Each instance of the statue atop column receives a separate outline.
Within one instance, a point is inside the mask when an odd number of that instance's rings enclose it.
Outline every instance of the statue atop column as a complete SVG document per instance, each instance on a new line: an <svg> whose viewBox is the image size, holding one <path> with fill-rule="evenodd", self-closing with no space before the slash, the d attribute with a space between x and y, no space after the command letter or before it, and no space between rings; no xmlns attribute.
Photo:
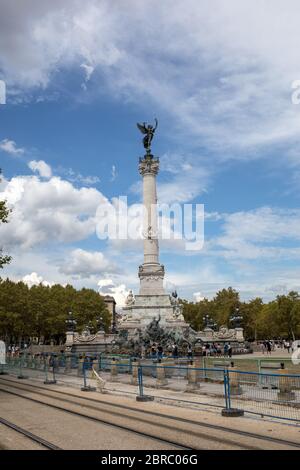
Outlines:
<svg viewBox="0 0 300 470"><path fill-rule="evenodd" d="M143 143L144 147L146 150L147 155L151 155L151 143L158 125L158 121L155 117L155 127L151 125L146 125L146 123L141 124L137 123L137 126L139 130L140 130L142 134L145 134L145 137L143 139Z"/></svg>

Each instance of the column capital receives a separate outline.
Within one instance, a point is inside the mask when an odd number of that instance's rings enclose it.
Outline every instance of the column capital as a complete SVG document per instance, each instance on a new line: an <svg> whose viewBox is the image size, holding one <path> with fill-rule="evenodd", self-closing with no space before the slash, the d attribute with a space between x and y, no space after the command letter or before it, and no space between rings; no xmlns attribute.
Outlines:
<svg viewBox="0 0 300 470"><path fill-rule="evenodd" d="M157 175L159 170L159 158L154 158L153 155L148 154L143 157L145 158L140 158L139 161L139 171L142 176L147 175L145 174Z"/></svg>

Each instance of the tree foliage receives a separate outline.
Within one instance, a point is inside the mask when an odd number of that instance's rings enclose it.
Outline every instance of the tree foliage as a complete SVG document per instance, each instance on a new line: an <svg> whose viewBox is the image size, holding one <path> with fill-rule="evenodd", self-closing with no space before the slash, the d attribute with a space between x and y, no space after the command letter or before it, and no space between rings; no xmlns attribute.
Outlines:
<svg viewBox="0 0 300 470"><path fill-rule="evenodd" d="M270 338L300 338L300 295L296 292L292 291L286 295L278 295L275 300L265 303L258 297L247 302L241 302L238 292L230 287L217 292L212 300L205 299L199 302L189 302L183 299L183 314L186 321L197 331L204 328L203 316L208 315L218 326L225 325L231 326L230 319L238 307L242 320L241 326L244 328L244 334L246 338L252 340Z"/></svg>
<svg viewBox="0 0 300 470"><path fill-rule="evenodd" d="M23 339L31 337L43 338L47 342L53 340L58 343L64 340L68 312L72 311L77 323L77 330L80 331L90 322L96 328L97 317L102 316L102 320L106 330L108 330L111 320L111 316L102 297L95 291L91 289L86 289L76 290L70 284L64 287L60 285L46 286L40 284L29 288L25 283L21 282L16 283L8 279L4 280L0 279L0 337L10 342L17 342Z"/></svg>
<svg viewBox="0 0 300 470"><path fill-rule="evenodd" d="M10 212L10 211L6 206L6 205L5 201L0 201L0 224L3 223L7 223L8 221L8 216ZM0 269L3 268L4 265L9 263L11 261L11 257L6 255L2 255L2 250L0 246ZM1 174L1 168L0 170L0 176ZM1 177L0 180L1 182Z"/></svg>

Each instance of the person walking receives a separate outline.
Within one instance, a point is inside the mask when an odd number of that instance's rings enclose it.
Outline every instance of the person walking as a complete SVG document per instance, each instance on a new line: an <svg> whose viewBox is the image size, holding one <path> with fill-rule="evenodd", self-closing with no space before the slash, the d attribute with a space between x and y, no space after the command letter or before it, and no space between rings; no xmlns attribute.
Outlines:
<svg viewBox="0 0 300 470"><path fill-rule="evenodd" d="M172 347L172 355L174 359L178 358L178 346L174 343Z"/></svg>
<svg viewBox="0 0 300 470"><path fill-rule="evenodd" d="M191 360L193 356L192 348L191 345L189 345L187 351L187 357Z"/></svg>
<svg viewBox="0 0 300 470"><path fill-rule="evenodd" d="M269 340L267 341L266 342L267 355L271 355L271 349L272 351L271 342Z"/></svg>
<svg viewBox="0 0 300 470"><path fill-rule="evenodd" d="M157 349L157 355L158 359L162 359L163 355L163 348L160 344Z"/></svg>

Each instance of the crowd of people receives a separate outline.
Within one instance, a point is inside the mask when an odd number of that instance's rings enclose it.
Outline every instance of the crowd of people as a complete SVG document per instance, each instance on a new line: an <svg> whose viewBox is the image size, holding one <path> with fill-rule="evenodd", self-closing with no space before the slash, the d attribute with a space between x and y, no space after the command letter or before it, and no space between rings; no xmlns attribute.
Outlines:
<svg viewBox="0 0 300 470"><path fill-rule="evenodd" d="M203 356L224 357L232 357L232 347L230 343L226 343L222 345L218 343L207 343L198 348L197 349L197 355ZM149 354L152 359L160 359L164 356L164 351L162 346L158 344L153 343L150 350L150 354ZM179 357L179 350L178 345L174 343L172 346L171 354L173 358ZM194 351L191 345L188 345L185 351L188 358L192 358L194 354ZM180 351L180 357L185 355L183 351ZM169 351L165 354L165 355L169 355Z"/></svg>
<svg viewBox="0 0 300 470"><path fill-rule="evenodd" d="M223 346L219 343L206 343L206 344L202 346L202 351L199 352L201 353L202 352L202 356L207 356L220 357L224 356L225 357L231 357L232 355L232 348L231 344L226 342Z"/></svg>
<svg viewBox="0 0 300 470"><path fill-rule="evenodd" d="M274 351L277 349L282 349L287 350L288 353L290 353L292 348L292 341L286 340L265 340L261 342L260 343L260 351L261 351L263 355L271 355L272 351Z"/></svg>

